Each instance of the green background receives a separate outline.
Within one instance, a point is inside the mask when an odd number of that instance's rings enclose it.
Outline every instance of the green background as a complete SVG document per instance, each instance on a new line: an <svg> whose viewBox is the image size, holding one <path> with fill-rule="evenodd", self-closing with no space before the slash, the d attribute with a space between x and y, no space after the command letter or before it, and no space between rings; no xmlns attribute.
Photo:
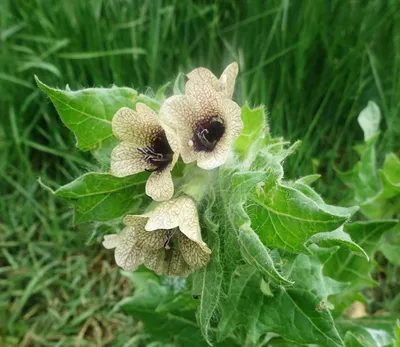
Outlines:
<svg viewBox="0 0 400 347"><path fill-rule="evenodd" d="M34 83L34 73L49 86L75 89L89 87L128 86L150 94L182 72L204 65L218 75L227 64L235 60L241 65L234 99L255 106L263 104L268 108L271 132L292 141L302 139L302 147L286 162L286 176L292 178L315 172L324 175L317 189L331 202L339 201L345 191L335 174L334 168L349 169L358 159L352 147L364 138L355 118L370 100L374 100L382 110L381 135L377 160L383 162L385 152L399 152L400 127L400 2L395 0L344 1L340 0L163 1L91 0L85 1L1 0L0 5L0 280L0 334L10 346L19 344L47 346L62 345L135 345L140 338L139 327L133 319L111 309L122 298L132 293L132 286L114 265L111 252L104 251L96 234L89 238L95 226L86 225L75 228L71 225L72 210L39 186L38 176L52 187L68 182L97 166L88 153L79 153L74 147L74 136L63 126L50 102Z"/></svg>

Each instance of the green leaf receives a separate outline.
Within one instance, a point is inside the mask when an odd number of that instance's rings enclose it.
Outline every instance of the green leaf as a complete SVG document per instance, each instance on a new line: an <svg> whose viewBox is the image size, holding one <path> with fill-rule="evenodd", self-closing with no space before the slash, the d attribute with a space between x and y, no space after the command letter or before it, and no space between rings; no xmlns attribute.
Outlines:
<svg viewBox="0 0 400 347"><path fill-rule="evenodd" d="M381 113L379 108L375 102L369 100L367 107L362 110L358 117L358 122L364 133L364 140L367 141L371 138L378 134L379 130L379 126L381 118Z"/></svg>
<svg viewBox="0 0 400 347"><path fill-rule="evenodd" d="M395 340L393 345L395 346L393 347L396 347L400 345L400 321L398 318L397 323L395 329Z"/></svg>
<svg viewBox="0 0 400 347"><path fill-rule="evenodd" d="M82 176L70 183L57 189L54 193L55 196L71 203L75 208L75 223L78 224L89 221L105 221L123 216L128 212L135 213L140 211L141 207L150 201L145 192L145 184L149 174L144 172L139 174L122 178L115 177L111 175L102 173L89 173Z"/></svg>
<svg viewBox="0 0 400 347"><path fill-rule="evenodd" d="M134 109L137 102L144 103L153 109L158 110L160 106L158 101L143 94L139 94L133 89L124 87L100 88L91 88L75 91L55 89L48 86L43 83L35 76L36 82L42 91L50 98L63 122L75 135L77 140L77 147L84 151L91 150L96 158L104 164L109 165L111 151L119 141L113 136L111 122L114 115L120 107L127 107Z"/></svg>
<svg viewBox="0 0 400 347"><path fill-rule="evenodd" d="M327 299L329 295L338 293L347 286L323 275L323 264L317 254L310 256L301 253L293 259L292 255L288 254L290 261L284 258L286 275L294 281L294 286L286 289L282 287L274 288L272 292L268 290L268 296L264 295L261 286L265 286L258 271L248 265L240 266L232 273L227 294L221 305L221 318L217 330L218 341L231 334L243 345L255 345L261 336L268 332L277 333L286 339L300 343L319 343L324 346L334 346L341 345L339 336L335 330L333 321L328 309L329 305ZM296 337L300 333L304 337Z"/></svg>
<svg viewBox="0 0 400 347"><path fill-rule="evenodd" d="M250 265L256 268L271 281L277 284L288 285L292 283L283 277L277 270L267 248L263 245L258 236L250 226L251 221L243 206L245 202L248 191L252 189L258 182L262 181L266 174L264 172L254 172L234 173L232 177L231 191L229 201L229 211L231 226L237 233L239 246L244 260Z"/></svg>
<svg viewBox="0 0 400 347"><path fill-rule="evenodd" d="M161 277L157 276L152 273L146 271L144 272L124 273L134 282L136 289L133 296L124 299L117 305L115 309L122 308L123 311L139 320L143 321L145 331L152 336L151 341L160 341L165 345L173 342L173 346L180 347L192 346L197 347L202 347L206 346L196 322L195 311L200 302L192 297L190 288L188 282L185 278L175 278ZM226 343L214 345L218 347L238 346L234 340L230 339Z"/></svg>
<svg viewBox="0 0 400 347"><path fill-rule="evenodd" d="M361 338L356 336L352 333L351 332L347 332L345 336L344 342L346 347L365 347L365 345L361 343Z"/></svg>
<svg viewBox="0 0 400 347"><path fill-rule="evenodd" d="M358 208L343 208L325 204L321 198L310 187L300 183L290 184L277 181L275 185L266 183L262 191L254 191L250 194L248 205L246 210L251 218L253 228L265 245L269 247L279 248L293 252L301 252L306 250L305 244L312 235L323 232L328 232L337 229L346 222Z"/></svg>
<svg viewBox="0 0 400 347"><path fill-rule="evenodd" d="M305 254L300 254L295 257L294 261L290 262L285 266L286 270L286 275L295 282L294 287L308 290L317 296L320 300L322 305L328 305L328 297L331 295L337 294L347 287L347 284L335 280L322 274L324 265L330 258L334 252L334 250L323 250L319 249L315 254L309 256Z"/></svg>
<svg viewBox="0 0 400 347"><path fill-rule="evenodd" d="M295 182L306 185L310 185L314 182L318 180L321 176L320 174L313 174L309 175L302 177Z"/></svg>
<svg viewBox="0 0 400 347"><path fill-rule="evenodd" d="M382 243L380 244L379 249L390 262L395 265L400 266L400 222L397 226L385 235Z"/></svg>
<svg viewBox="0 0 400 347"><path fill-rule="evenodd" d="M296 343L305 344L310 344L317 343L318 345L330 347L331 346L345 346L336 329L331 315L328 309L321 305L321 300L313 293L306 289L296 288L279 288L273 297L264 297L264 304L260 312L259 321L259 326L264 331L268 331L276 333L288 340Z"/></svg>
<svg viewBox="0 0 400 347"><path fill-rule="evenodd" d="M259 314L262 304L264 294L260 291L261 277L254 267L246 265L238 267L232 274L227 296L222 304L222 311L220 320L217 331L217 337L218 341L222 341L239 325L244 331L240 333L241 337L237 337L239 341L247 341L255 344L259 337L259 333L256 328L258 321Z"/></svg>
<svg viewBox="0 0 400 347"><path fill-rule="evenodd" d="M376 195L379 189L377 178L376 159L375 143L377 139L377 136L371 138L361 147L360 152L361 157L359 162L354 167L354 168L346 172L337 171L338 176L346 186L347 186L351 189L353 197L352 203L361 204L370 198Z"/></svg>
<svg viewBox="0 0 400 347"><path fill-rule="evenodd" d="M349 320L341 319L337 321L338 329L347 335L350 332L356 339L346 338L346 347L360 346L365 347L393 347L392 343L394 335L394 329L396 322L394 318L388 317L382 318L378 317L366 318ZM357 340L359 344L356 344Z"/></svg>
<svg viewBox="0 0 400 347"><path fill-rule="evenodd" d="M267 121L266 116L264 111L264 107L254 108L256 109L250 109L249 105L247 104L242 107L242 111L241 116L244 126L239 137L236 140L234 146L235 151L237 152L241 160L249 160L249 153L252 148L263 138L265 133L268 131L267 126ZM258 151L255 148L254 151Z"/></svg>
<svg viewBox="0 0 400 347"><path fill-rule="evenodd" d="M353 301L354 297L362 288L367 287L375 286L376 282L371 277L370 273L374 267L373 263L366 260L365 258L358 256L354 253L349 253L346 248L341 248L325 263L325 274L338 281L349 283L349 287L339 295L335 296L333 301L336 306L343 309ZM392 228L396 225L396 221L390 220L383 220L381 221L357 222L345 225L344 230L366 253L371 260L378 247L381 238L384 233Z"/></svg>
<svg viewBox="0 0 400 347"><path fill-rule="evenodd" d="M380 191L373 197L363 202L362 207L364 213L371 217L375 218L392 217L400 214L400 160L395 154L391 153L386 157L383 169L379 169L379 174L382 184Z"/></svg>
<svg viewBox="0 0 400 347"><path fill-rule="evenodd" d="M185 306L181 310L175 306L175 310L168 311L158 310L159 306L163 304L164 306L167 301L174 299L173 291L166 286L160 284L159 280L151 279L141 288L137 288L134 296L123 299L118 305L125 312L144 322L145 331L149 333L155 338L165 343L175 341L175 346L186 346L179 341L186 339L189 335L193 346L204 346L204 342L198 329L195 319L194 310L187 311ZM177 292L184 296L184 289ZM135 278L135 274L131 277Z"/></svg>
<svg viewBox="0 0 400 347"><path fill-rule="evenodd" d="M196 316L202 334L206 342L211 345L210 328L211 321L218 307L222 289L223 271L220 256L220 240L219 231L221 231L220 226L214 223L212 217L212 209L214 206L215 196L211 195L208 207L203 215L203 224L208 236L207 243L212 251L210 262L206 268L204 268L197 272L195 282L198 282L199 293L201 300Z"/></svg>
<svg viewBox="0 0 400 347"><path fill-rule="evenodd" d="M314 243L319 244L326 247L331 247L337 245L342 246L346 246L348 249L357 254L364 257L368 262L369 258L366 252L357 244L353 242L349 234L345 233L342 226L334 231L320 233L313 235L306 243Z"/></svg>
<svg viewBox="0 0 400 347"><path fill-rule="evenodd" d="M47 86L36 77L37 83L41 90L49 96L61 118L65 125L76 135L78 148L85 151L95 149L104 141L113 136L111 124L112 118L118 109L125 106L134 109L138 94L135 90L128 88L93 88L74 91L55 89Z"/></svg>
<svg viewBox="0 0 400 347"><path fill-rule="evenodd" d="M268 251L259 239L257 235L251 228L247 227L241 227L239 234L239 243L241 251L243 258L246 262L248 264L259 270L267 279L275 283L285 285L289 285L293 283L284 277L279 273L275 267L274 263Z"/></svg>

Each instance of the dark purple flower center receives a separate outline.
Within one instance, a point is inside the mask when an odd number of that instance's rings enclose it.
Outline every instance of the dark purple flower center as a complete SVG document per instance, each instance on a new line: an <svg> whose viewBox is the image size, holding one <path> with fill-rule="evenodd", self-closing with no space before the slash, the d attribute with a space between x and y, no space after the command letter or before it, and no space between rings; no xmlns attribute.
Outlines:
<svg viewBox="0 0 400 347"><path fill-rule="evenodd" d="M195 150L198 151L212 152L218 142L222 137L225 131L225 126L223 120L218 116L214 116L210 118L202 121L197 124L194 131L193 144Z"/></svg>
<svg viewBox="0 0 400 347"><path fill-rule="evenodd" d="M173 237L177 229L173 229L169 230L166 230L166 239L163 247L167 250L169 250L174 247L173 242Z"/></svg>
<svg viewBox="0 0 400 347"><path fill-rule="evenodd" d="M138 151L143 154L145 161L150 164L151 168L145 170L151 172L153 171L160 172L166 168L172 161L173 157L173 152L169 144L164 131L160 131L157 136L154 140L151 145L143 148L137 148Z"/></svg>

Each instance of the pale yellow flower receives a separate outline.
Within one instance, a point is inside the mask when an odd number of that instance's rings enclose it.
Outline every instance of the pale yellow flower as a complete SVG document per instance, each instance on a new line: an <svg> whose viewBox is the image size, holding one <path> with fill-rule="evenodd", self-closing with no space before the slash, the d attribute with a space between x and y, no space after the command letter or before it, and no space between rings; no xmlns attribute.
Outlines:
<svg viewBox="0 0 400 347"><path fill-rule="evenodd" d="M146 184L146 194L156 201L162 201L170 199L172 197L174 189L171 172L179 156L178 148L178 144L175 133L166 125L160 123L155 112L143 103L136 103L136 112L126 107L119 109L112 119L112 128L114 135L122 142L113 149L111 156L111 174L118 177L122 177L135 174L144 171L150 171L152 172Z"/></svg>
<svg viewBox="0 0 400 347"><path fill-rule="evenodd" d="M125 270L135 270L141 263L158 274L164 273L170 276L185 276L196 269L206 266L209 261L211 251L203 241L201 235L196 206L192 199L186 196L182 196L176 199L161 203L150 212L143 215L128 215L123 219L126 226L119 235L106 235L103 244L107 249L115 248L115 259L117 264Z"/></svg>
<svg viewBox="0 0 400 347"><path fill-rule="evenodd" d="M185 95L172 96L165 101L160 110L160 118L175 130L178 138L180 154L185 163L196 161L198 166L204 169L211 170L225 163L229 155L232 144L239 135L243 127L241 119L241 110L238 104L230 99L233 93L234 83L237 72L237 64L233 62L224 72L219 81L209 70L202 68L196 69L188 74L189 79L186 84Z"/></svg>
<svg viewBox="0 0 400 347"><path fill-rule="evenodd" d="M209 84L223 97L231 99L234 91L235 81L238 74L239 68L237 63L233 62L225 68L219 79L209 70L203 67L197 68L188 73L187 76L190 80L203 82Z"/></svg>

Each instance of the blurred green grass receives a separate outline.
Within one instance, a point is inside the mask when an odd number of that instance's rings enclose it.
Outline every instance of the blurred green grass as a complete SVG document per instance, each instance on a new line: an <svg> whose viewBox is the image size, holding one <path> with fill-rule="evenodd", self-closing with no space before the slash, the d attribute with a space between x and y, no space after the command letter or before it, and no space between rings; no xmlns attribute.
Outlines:
<svg viewBox="0 0 400 347"><path fill-rule="evenodd" d="M301 148L286 164L288 177L295 177L313 172L323 173L324 177L318 189L332 200L340 199L341 187L335 181L334 166L344 169L352 165L356 159L352 146L363 138L355 119L368 100L375 100L383 111L382 137L379 152L399 151L400 125L400 2L396 0L343 1L337 0L201 1L122 0L102 1L1 0L0 5L0 113L0 332L6 345L38 346L73 345L91 346L106 345L137 345L136 323L119 313L110 311L113 305L133 289L122 277L98 242L86 246L92 226L71 227L71 210L40 188L37 179L40 175L48 184L66 183L95 165L88 155L74 150L74 138L62 124L49 102L34 84L33 75L37 74L46 84L63 88L68 84L71 89L112 85L127 86L146 92L150 86L154 89L197 66L206 66L218 74L231 60L239 61L241 71L236 90L236 100L254 105L264 104L268 107L272 132L293 141L299 139L303 141Z"/></svg>

